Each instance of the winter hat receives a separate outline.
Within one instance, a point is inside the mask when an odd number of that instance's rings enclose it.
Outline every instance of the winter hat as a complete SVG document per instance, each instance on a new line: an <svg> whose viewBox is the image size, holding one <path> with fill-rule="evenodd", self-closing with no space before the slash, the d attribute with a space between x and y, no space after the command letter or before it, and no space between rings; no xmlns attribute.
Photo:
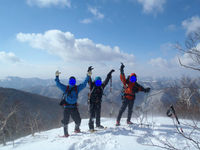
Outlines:
<svg viewBox="0 0 200 150"><path fill-rule="evenodd" d="M101 77L97 76L95 79L95 81L100 80L101 80Z"/></svg>
<svg viewBox="0 0 200 150"><path fill-rule="evenodd" d="M101 86L102 85L101 76L100 78L99 76L95 78L95 85L97 86Z"/></svg>
<svg viewBox="0 0 200 150"><path fill-rule="evenodd" d="M135 73L132 73L130 76L129 80L133 83L137 81L137 77Z"/></svg>
<svg viewBox="0 0 200 150"><path fill-rule="evenodd" d="M76 84L76 78L73 76L72 75L69 79L69 83L72 87L73 86Z"/></svg>

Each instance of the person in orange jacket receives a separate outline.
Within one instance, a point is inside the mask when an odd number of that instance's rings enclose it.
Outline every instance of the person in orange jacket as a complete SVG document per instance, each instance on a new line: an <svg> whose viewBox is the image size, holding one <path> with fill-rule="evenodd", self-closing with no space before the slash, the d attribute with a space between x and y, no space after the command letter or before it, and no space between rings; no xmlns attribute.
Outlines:
<svg viewBox="0 0 200 150"><path fill-rule="evenodd" d="M120 78L123 84L122 101L122 105L119 111L119 113L117 117L116 126L118 126L120 125L120 121L121 117L127 106L128 106L128 111L127 124L134 124L131 121L132 111L134 103L135 98L135 94L140 91L147 93L150 91L150 88L145 88L139 84L137 82L137 77L135 73L133 73L126 78L124 72L124 67L125 67L123 63L121 63L120 72Z"/></svg>

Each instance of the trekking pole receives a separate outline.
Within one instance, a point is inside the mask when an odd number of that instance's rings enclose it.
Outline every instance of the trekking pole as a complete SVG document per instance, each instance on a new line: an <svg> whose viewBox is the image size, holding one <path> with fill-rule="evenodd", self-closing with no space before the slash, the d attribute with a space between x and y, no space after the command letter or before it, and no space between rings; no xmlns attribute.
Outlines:
<svg viewBox="0 0 200 150"><path fill-rule="evenodd" d="M148 108L148 104L146 103L148 103L149 93L147 93L146 95L145 93L144 102L144 106L143 110L145 111L145 115L144 113L146 120L147 123L147 113L148 109L146 108Z"/></svg>
<svg viewBox="0 0 200 150"><path fill-rule="evenodd" d="M180 127L180 123L177 116L174 108L173 105L171 105L167 112L167 116L170 117L173 115L175 118L177 122L182 133L183 133L183 130L181 126Z"/></svg>
<svg viewBox="0 0 200 150"><path fill-rule="evenodd" d="M112 77L111 75L110 82L110 93L112 93Z"/></svg>
<svg viewBox="0 0 200 150"><path fill-rule="evenodd" d="M175 117L178 124L180 127L180 123L178 119L177 115L173 106L172 104L171 108ZM181 127L180 128L180 129L183 134L183 131Z"/></svg>
<svg viewBox="0 0 200 150"><path fill-rule="evenodd" d="M113 113L113 102L111 97L110 101L111 105L110 116L111 117ZM111 75L110 82L110 93L112 93L112 77Z"/></svg>

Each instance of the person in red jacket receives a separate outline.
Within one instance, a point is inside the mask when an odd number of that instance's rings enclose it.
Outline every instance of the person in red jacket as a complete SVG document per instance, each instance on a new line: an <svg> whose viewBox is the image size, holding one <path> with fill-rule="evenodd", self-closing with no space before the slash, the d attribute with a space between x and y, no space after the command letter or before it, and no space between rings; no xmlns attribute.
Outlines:
<svg viewBox="0 0 200 150"><path fill-rule="evenodd" d="M120 78L123 84L122 106L121 107L119 111L118 118L117 116L116 126L118 126L120 125L120 121L121 117L127 106L128 106L128 111L127 124L134 124L131 121L132 111L134 103L135 98L135 94L140 91L142 91L146 93L150 91L150 88L145 88L139 84L137 82L137 77L135 73L132 73L129 77L128 75L127 80L124 73L124 67L125 67L123 63L121 63L120 72Z"/></svg>

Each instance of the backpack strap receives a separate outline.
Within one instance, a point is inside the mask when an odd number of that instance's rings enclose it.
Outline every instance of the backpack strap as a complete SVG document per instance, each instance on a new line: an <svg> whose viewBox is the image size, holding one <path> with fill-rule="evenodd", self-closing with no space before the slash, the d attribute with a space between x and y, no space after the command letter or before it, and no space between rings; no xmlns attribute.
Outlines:
<svg viewBox="0 0 200 150"><path fill-rule="evenodd" d="M94 83L95 84L93 81L93 86L91 90L90 88L90 93L92 93L96 87L95 87ZM101 84L101 87L100 87L103 93L103 88Z"/></svg>
<svg viewBox="0 0 200 150"><path fill-rule="evenodd" d="M67 93L69 89L69 85L68 84L65 92L66 93Z"/></svg>
<svg viewBox="0 0 200 150"><path fill-rule="evenodd" d="M69 90L69 86L70 85L68 85L64 94L65 94L69 91L70 93L67 94L67 96L72 93L70 92L74 89L76 93L77 97L78 95L78 87L76 85L72 88Z"/></svg>
<svg viewBox="0 0 200 150"><path fill-rule="evenodd" d="M92 90L90 87L90 92L88 94L88 99L90 99L90 97L94 90L96 88L94 84L95 84L93 81L93 85ZM100 88L102 91L102 95L104 95L104 91L103 93L104 90L102 86Z"/></svg>
<svg viewBox="0 0 200 150"><path fill-rule="evenodd" d="M94 91L95 87L94 83L95 85L94 81L92 84L93 86L94 87L90 88L90 93L92 93Z"/></svg>
<svg viewBox="0 0 200 150"><path fill-rule="evenodd" d="M66 105L65 96L66 98L66 93L67 93L69 89L69 85L68 85L65 91L62 96L62 100L60 101L59 105L63 106L64 105L65 106Z"/></svg>
<svg viewBox="0 0 200 150"><path fill-rule="evenodd" d="M63 94L63 99L66 93L67 93L69 89L69 85L68 85L64 93Z"/></svg>
<svg viewBox="0 0 200 150"><path fill-rule="evenodd" d="M75 90L77 95L78 95L78 89L76 85L75 86Z"/></svg>
<svg viewBox="0 0 200 150"><path fill-rule="evenodd" d="M135 97L135 95L133 94L129 94L125 93L125 91L128 87L128 84L127 83L123 86L122 91L122 98L123 100L126 96L130 96Z"/></svg>

